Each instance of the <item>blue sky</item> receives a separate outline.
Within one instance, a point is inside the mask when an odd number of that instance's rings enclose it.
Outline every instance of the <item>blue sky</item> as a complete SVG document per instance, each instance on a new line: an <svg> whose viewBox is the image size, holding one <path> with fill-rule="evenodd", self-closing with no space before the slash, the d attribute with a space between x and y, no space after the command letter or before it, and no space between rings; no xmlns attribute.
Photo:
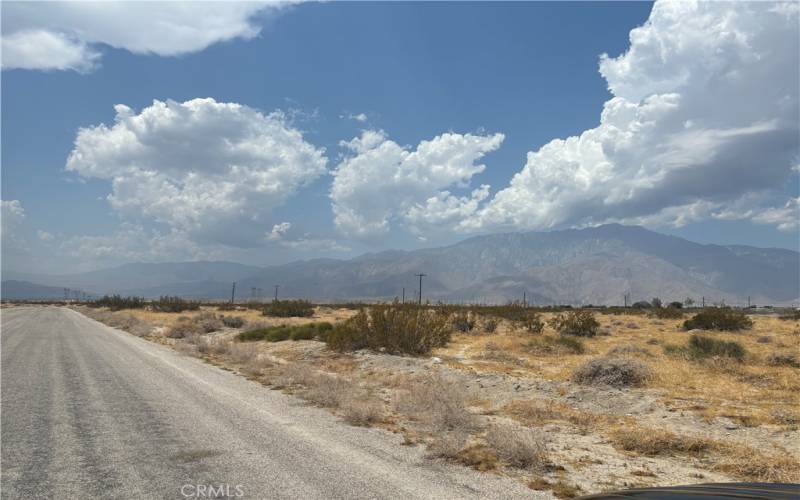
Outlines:
<svg viewBox="0 0 800 500"><path fill-rule="evenodd" d="M138 260L187 260L218 257L263 265L319 256L343 257L388 248L415 248L452 242L484 232L575 227L607 222L635 223L702 242L797 248L798 147L796 133L797 104L797 34L783 18L797 13L766 14L762 25L741 21L740 30L766 31L774 22L787 47L770 66L752 64L753 82L730 84L731 102L720 102L700 111L679 108L686 102L704 102L714 74L670 84L661 75L702 70L715 62L686 63L684 54L658 61L656 71L646 43L625 61L617 60L631 48L630 32L651 17L651 3L333 3L231 13L232 35L176 46L143 47L138 39L100 33L88 40L77 40L70 15L44 3L22 13L3 3L2 143L3 269L64 272ZM310 154L290 160L272 178L258 177L266 156L242 159L205 152L209 122L187 130L178 118L141 142L166 137L179 128L182 145L224 165L158 165L179 146L164 139L144 157L108 153L102 146L116 140L106 133L79 138L78 129L115 124L115 105L124 104L134 118L156 101L177 103L176 113L204 114L219 103L235 103L260 113L242 118L237 110L224 111L248 134L275 127L288 134L278 150L263 155L283 157L299 148ZM599 160L587 145L592 137L606 152L621 128L601 129L601 114L612 98L628 100L642 115L653 112L643 104L651 93L676 108L684 124L680 133L671 128L634 135L632 150ZM755 180L743 173L749 165L702 164L691 182L660 165L644 175L654 155L667 164L700 154L716 158L743 158L730 143L718 138L732 135L739 144L771 151L748 168L766 172ZM15 32L30 36L36 30L57 33L84 51L80 59L53 63L65 53L18 54ZM192 171L210 172L200 193L211 192L236 161L249 162L254 181L244 181L201 206L187 179ZM776 71L794 108L777 105L786 95L760 97L776 102L737 115L726 110ZM159 176L160 197L137 191L143 172ZM577 136L597 128L577 151L564 144L543 147L555 139ZM668 13L649 28L657 34L690 13ZM421 141L431 141L434 159L410 156L398 168L397 159L422 148ZM746 56L731 59L742 73L751 71ZM706 26L689 26L683 36L690 40ZM433 180L440 163L448 166L448 175ZM597 70L603 53L611 58L603 72ZM273 182L283 182L280 195L269 194ZM665 96L680 94L684 100L674 106ZM66 170L73 148L82 155ZM198 98L214 99L186 108L181 106ZM360 135L365 146L343 145ZM666 123L660 114L641 123ZM408 173L412 180L387 182ZM692 123L710 124L694 133Z"/></svg>

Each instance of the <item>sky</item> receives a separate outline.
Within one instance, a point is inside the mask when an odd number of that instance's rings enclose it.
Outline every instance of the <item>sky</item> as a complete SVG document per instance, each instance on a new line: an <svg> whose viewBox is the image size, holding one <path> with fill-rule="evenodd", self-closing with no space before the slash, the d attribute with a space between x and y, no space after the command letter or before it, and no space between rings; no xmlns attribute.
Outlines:
<svg viewBox="0 0 800 500"><path fill-rule="evenodd" d="M800 44L797 3L655 2L410 3L2 2L2 271L68 273L139 261L230 260L264 266L317 257L343 258L388 249L411 249L449 244L477 234L586 227L611 222L634 224L701 242L798 249L800 156Z"/></svg>

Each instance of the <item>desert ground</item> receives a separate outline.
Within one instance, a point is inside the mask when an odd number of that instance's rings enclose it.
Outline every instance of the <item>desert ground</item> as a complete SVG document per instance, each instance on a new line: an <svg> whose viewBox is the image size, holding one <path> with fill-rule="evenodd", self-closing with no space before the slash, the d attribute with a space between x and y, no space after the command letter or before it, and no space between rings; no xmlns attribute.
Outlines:
<svg viewBox="0 0 800 500"><path fill-rule="evenodd" d="M472 324L468 331L454 331L447 344L422 355L397 355L369 348L340 353L319 340L239 341L240 332L279 325L340 324L358 314L355 308L315 306L312 317L279 318L264 316L258 308L220 308L205 305L198 310L170 313L136 309L115 311L79 306L74 308L85 315L246 377L271 389L282 391L329 410L349 425L377 428L401 435L405 446L422 447L428 460L446 462L517 479L533 489L563 498L629 487L734 481L800 482L800 366L797 355L800 338L800 321L771 314L751 314L752 327L736 331L685 330L681 325L697 311L683 310L677 318L660 318L647 311L591 312L599 323L598 335L563 341L550 323L556 312L541 312L542 330L533 333L516 322L492 316L490 309L467 313ZM694 334L738 344L743 350L738 359L717 355L699 359L677 354ZM576 375L586 363L600 358L642 371L634 382L584 379Z"/></svg>

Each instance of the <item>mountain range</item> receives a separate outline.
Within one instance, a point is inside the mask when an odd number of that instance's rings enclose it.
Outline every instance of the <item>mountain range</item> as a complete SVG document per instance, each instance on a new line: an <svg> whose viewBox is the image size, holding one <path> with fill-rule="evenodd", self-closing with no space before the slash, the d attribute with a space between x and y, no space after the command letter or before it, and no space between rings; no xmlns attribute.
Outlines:
<svg viewBox="0 0 800 500"><path fill-rule="evenodd" d="M265 299L271 297L277 284L281 297L301 297L319 300L384 300L396 297L417 298L419 281L415 275L423 272L423 299L498 303L525 298L535 304L622 304L624 300L635 301L659 297L665 301L692 299L697 302L738 304L751 303L785 305L800 300L800 253L792 250L733 245L729 246L701 244L638 227L613 224L589 228L557 231L494 234L473 237L449 246L409 251L388 251L367 254L348 260L316 259L263 268L227 262L134 263L108 269L68 275L44 275L4 273L3 298L50 298L38 295L33 284L49 287L76 289L150 297L166 294L195 298L221 299L230 297L232 281L237 281L237 298L249 298L254 290Z"/></svg>

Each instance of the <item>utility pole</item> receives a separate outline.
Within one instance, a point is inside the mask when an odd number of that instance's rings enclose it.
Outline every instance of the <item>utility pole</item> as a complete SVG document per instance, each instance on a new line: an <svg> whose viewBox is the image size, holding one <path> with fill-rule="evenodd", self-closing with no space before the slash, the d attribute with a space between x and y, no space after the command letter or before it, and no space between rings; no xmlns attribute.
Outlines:
<svg viewBox="0 0 800 500"><path fill-rule="evenodd" d="M235 296L236 282L233 282L232 285L231 300L231 304L234 304L235 300Z"/></svg>
<svg viewBox="0 0 800 500"><path fill-rule="evenodd" d="M278 296L279 286L281 285L275 285L274 288L275 288L274 301L277 302L278 302Z"/></svg>
<svg viewBox="0 0 800 500"><path fill-rule="evenodd" d="M403 287L402 290L402 304L406 303L405 302L405 287Z"/></svg>
<svg viewBox="0 0 800 500"><path fill-rule="evenodd" d="M705 308L705 298L703 295L702 300L702 308Z"/></svg>
<svg viewBox="0 0 800 500"><path fill-rule="evenodd" d="M749 295L747 299L748 309L751 308L751 298Z"/></svg>
<svg viewBox="0 0 800 500"><path fill-rule="evenodd" d="M416 277L419 277L419 305L423 304L422 303L422 278L428 275L421 273L419 274L415 274Z"/></svg>
<svg viewBox="0 0 800 500"><path fill-rule="evenodd" d="M527 307L526 291L523 291L523 307Z"/></svg>

